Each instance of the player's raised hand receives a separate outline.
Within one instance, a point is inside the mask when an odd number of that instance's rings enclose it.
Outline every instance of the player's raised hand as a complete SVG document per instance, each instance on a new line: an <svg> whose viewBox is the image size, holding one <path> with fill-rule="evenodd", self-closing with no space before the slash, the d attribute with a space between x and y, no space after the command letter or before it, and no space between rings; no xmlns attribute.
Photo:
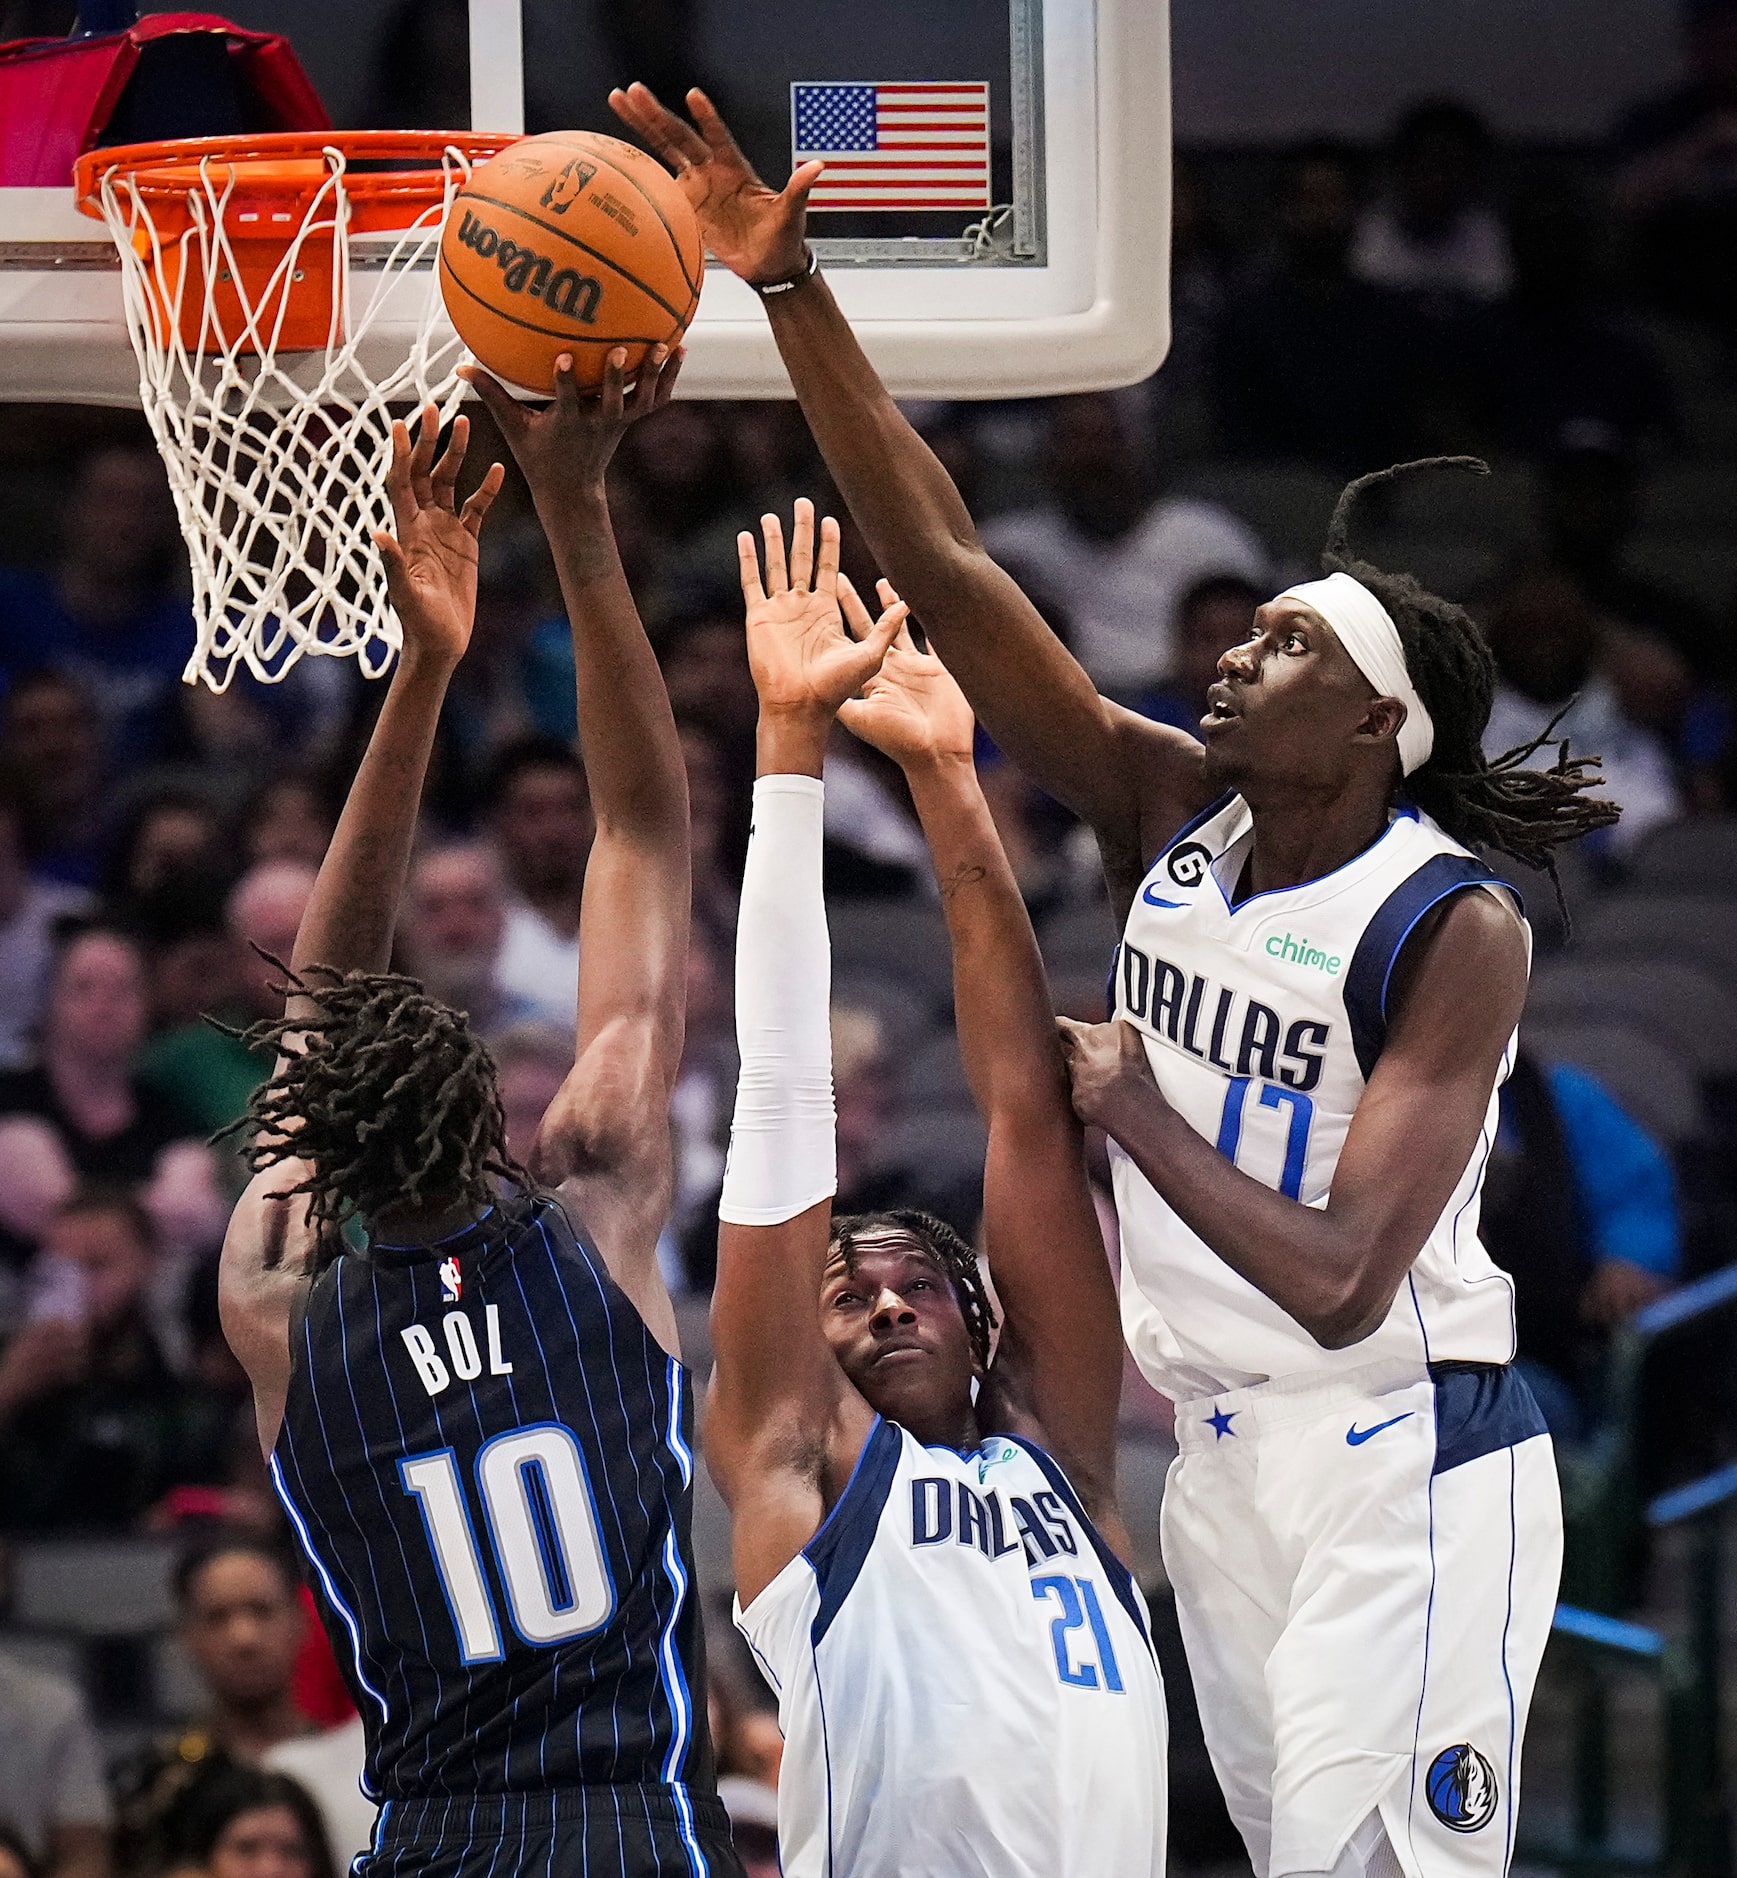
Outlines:
<svg viewBox="0 0 1737 1878"><path fill-rule="evenodd" d="M807 498L797 499L787 562L783 530L776 514L761 517L765 548L764 581L754 537L745 531L738 536L741 582L746 605L748 649L763 719L782 717L829 721L877 673L908 612L895 595L878 621L871 621L854 594L850 595L863 626L860 640L847 631L841 608L838 523L830 516L821 521L817 556L814 506Z"/></svg>
<svg viewBox="0 0 1737 1878"><path fill-rule="evenodd" d="M492 464L481 484L460 509L456 502L456 484L468 450L469 418L455 417L447 448L436 461L440 417L432 403L421 412L414 443L408 425L398 420L392 426L392 454L385 485L394 512L395 532L376 531L374 538L384 561L388 592L403 628L406 653L457 663L468 647L475 614L479 529L505 478L502 464Z"/></svg>
<svg viewBox="0 0 1737 1878"><path fill-rule="evenodd" d="M889 648L878 672L839 711L839 719L852 733L907 769L931 763L973 762L974 714L962 691L934 652L919 650L907 625L903 624ZM873 625L866 608L848 579L842 572L837 579L841 605L847 627L855 638L866 640ZM878 595L885 610L901 603L889 581L878 582Z"/></svg>
<svg viewBox="0 0 1737 1878"><path fill-rule="evenodd" d="M686 94L692 125L662 104L646 85L634 83L626 91L612 90L609 101L616 114L670 166L696 212L707 248L733 272L753 284L789 279L803 267L805 218L807 198L825 166L816 160L798 166L782 190L773 190L758 177L705 92L695 89Z"/></svg>
<svg viewBox="0 0 1737 1878"><path fill-rule="evenodd" d="M566 492L600 493L605 470L628 426L668 404L680 370L684 352L659 345L647 354L630 389L627 383L627 351L618 346L609 353L600 390L591 396L580 391L571 355L563 353L556 362L554 399L542 405L523 404L482 368L471 363L458 368L490 411L524 473L541 510L546 500L558 501Z"/></svg>

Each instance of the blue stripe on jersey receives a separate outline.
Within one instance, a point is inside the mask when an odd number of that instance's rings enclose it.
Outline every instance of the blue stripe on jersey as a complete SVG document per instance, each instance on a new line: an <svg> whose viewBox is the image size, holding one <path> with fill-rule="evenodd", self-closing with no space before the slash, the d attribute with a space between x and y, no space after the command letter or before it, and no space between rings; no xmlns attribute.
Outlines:
<svg viewBox="0 0 1737 1878"><path fill-rule="evenodd" d="M811 1627L811 1646L821 1642L857 1579L870 1552L893 1483L902 1450L902 1435L896 1426L878 1416L843 1492L803 1554L815 1573L820 1602Z"/></svg>
<svg viewBox="0 0 1737 1878"><path fill-rule="evenodd" d="M1513 891L1483 863L1466 856L1440 853L1425 862L1390 894L1364 929L1346 972L1343 995L1358 1063L1367 1081L1386 1040L1388 1016L1387 1002L1392 970L1408 937L1420 920L1443 899L1467 888L1492 885Z"/></svg>
<svg viewBox="0 0 1737 1878"><path fill-rule="evenodd" d="M1048 1452L1028 1439L1009 1434L1003 1437L1018 1446L1036 1462L1085 1531L1115 1594L1149 1648L1153 1648L1148 1617L1140 1594L1129 1569L1108 1546L1081 1502L1065 1472Z"/></svg>
<svg viewBox="0 0 1737 1878"><path fill-rule="evenodd" d="M351 1640L358 1683L377 1702L384 1720L389 1712L385 1698L369 1681L363 1669L361 1635L356 1619L338 1592L329 1570L315 1548L303 1517L284 1485L278 1458L275 1453L268 1458L268 1470L274 1489L290 1520L303 1550L319 1578L329 1603L342 1619Z"/></svg>
<svg viewBox="0 0 1737 1878"><path fill-rule="evenodd" d="M674 1593L670 1616L660 1643L661 1672L675 1722L664 1763L664 1778L671 1786L677 1808L680 1833L692 1870L703 1878L710 1868L694 1833L691 1805L680 1775L691 1726L691 1697L676 1645L675 1634L687 1603L688 1583L673 1525L666 1535L663 1556L665 1569ZM673 1356L668 1358L666 1376L669 1407L666 1441L676 1459L684 1489L692 1482L692 1457L682 1430L684 1374L680 1365Z"/></svg>
<svg viewBox="0 0 1737 1878"><path fill-rule="evenodd" d="M1441 1364L1430 1366L1435 1389L1436 1454L1431 1473L1439 1474L1548 1432L1546 1424L1525 1378L1510 1366Z"/></svg>

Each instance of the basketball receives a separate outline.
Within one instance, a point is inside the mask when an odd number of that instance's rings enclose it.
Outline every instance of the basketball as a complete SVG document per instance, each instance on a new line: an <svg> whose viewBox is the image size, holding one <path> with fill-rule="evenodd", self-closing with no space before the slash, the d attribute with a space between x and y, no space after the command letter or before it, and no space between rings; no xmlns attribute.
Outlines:
<svg viewBox="0 0 1737 1878"><path fill-rule="evenodd" d="M454 201L440 244L440 281L445 304L456 331L481 365L500 379L531 392L552 393L556 358L570 352L581 386L600 385L611 348L626 347L629 378L652 346L678 342L695 313L703 272L703 249L695 214L667 170L645 153L606 135L574 131L528 137L476 168Z"/></svg>

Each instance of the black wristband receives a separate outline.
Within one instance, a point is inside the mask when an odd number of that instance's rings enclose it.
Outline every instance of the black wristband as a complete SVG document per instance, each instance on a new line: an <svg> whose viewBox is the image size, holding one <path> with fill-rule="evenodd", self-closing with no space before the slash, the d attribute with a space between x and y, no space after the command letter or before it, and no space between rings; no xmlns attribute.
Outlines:
<svg viewBox="0 0 1737 1878"><path fill-rule="evenodd" d="M747 282L762 299L793 290L803 284L818 272L818 257L812 249L805 244L806 262L798 272L786 278L767 283Z"/></svg>

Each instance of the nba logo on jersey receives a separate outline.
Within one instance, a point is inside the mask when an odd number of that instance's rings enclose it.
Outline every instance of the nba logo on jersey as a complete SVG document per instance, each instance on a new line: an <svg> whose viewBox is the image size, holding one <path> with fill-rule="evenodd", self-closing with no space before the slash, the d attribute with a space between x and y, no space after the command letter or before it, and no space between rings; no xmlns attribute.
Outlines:
<svg viewBox="0 0 1737 1878"><path fill-rule="evenodd" d="M461 1271L457 1258L449 1258L443 1261L439 1269L442 1301L448 1303L460 1302L462 1287Z"/></svg>

